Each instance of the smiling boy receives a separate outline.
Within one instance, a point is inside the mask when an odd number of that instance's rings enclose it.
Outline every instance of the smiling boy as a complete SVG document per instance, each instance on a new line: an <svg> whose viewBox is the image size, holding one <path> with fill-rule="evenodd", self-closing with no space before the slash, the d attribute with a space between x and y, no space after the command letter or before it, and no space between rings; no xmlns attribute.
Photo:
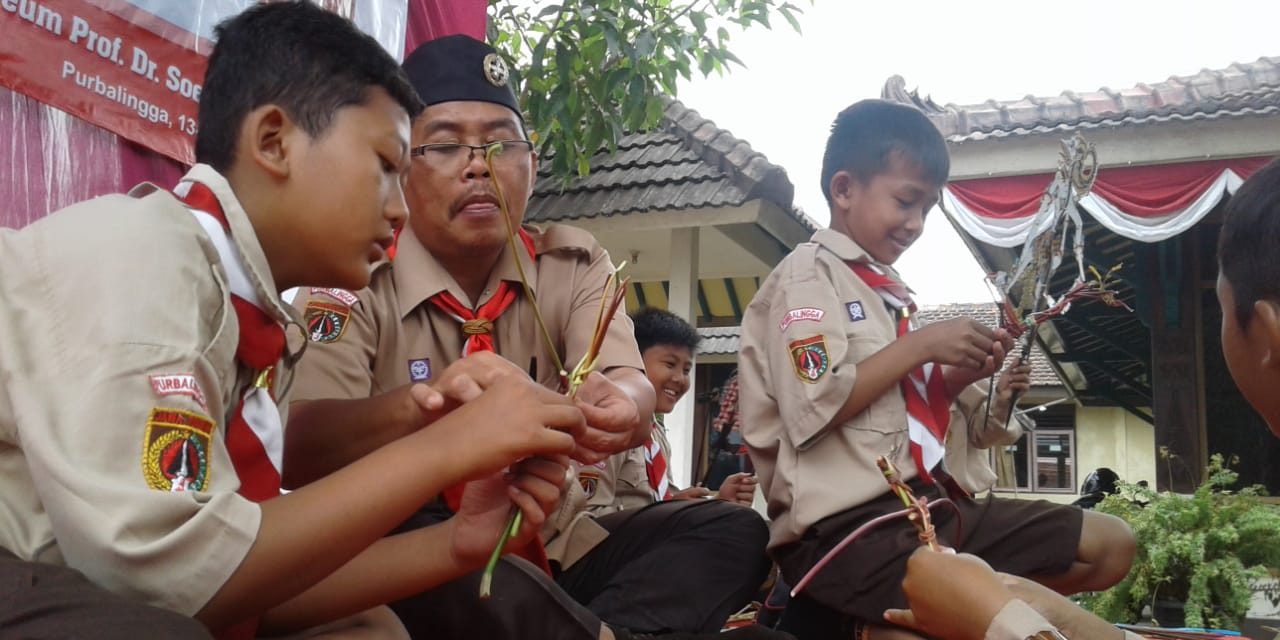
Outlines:
<svg viewBox="0 0 1280 640"><path fill-rule="evenodd" d="M821 186L830 208L830 226L785 257L763 284L744 315L740 360L743 433L769 503L771 550L789 584L795 584L833 546L866 520L902 508L875 464L878 457L887 456L918 495L950 494L963 516L937 514L938 535L944 543L983 557L1000 571L1033 577L1064 592L1104 589L1127 574L1133 551L1132 535L1119 519L1042 502L968 498L943 463L952 404L963 395L968 446L979 448L1016 441L1018 430L1003 423L1018 367L1004 370L995 399L973 384L999 370L1012 341L1007 332L962 317L918 327L911 293L891 266L918 238L950 170L944 139L924 115L910 107L868 99L843 110L835 120L824 155ZM907 557L919 543L909 529L889 526L874 530L840 555L788 607L783 624L801 639L851 631L860 622L881 620L884 609L905 607L901 587ZM870 637L901 637L902 632L878 629ZM820 620L829 628L793 626ZM970 476L969 469L955 469L957 476Z"/></svg>

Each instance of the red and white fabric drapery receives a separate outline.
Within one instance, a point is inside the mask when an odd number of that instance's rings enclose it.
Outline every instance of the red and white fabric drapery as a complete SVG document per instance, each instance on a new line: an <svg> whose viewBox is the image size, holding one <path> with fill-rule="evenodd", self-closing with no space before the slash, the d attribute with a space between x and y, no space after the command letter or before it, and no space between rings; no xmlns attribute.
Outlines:
<svg viewBox="0 0 1280 640"><path fill-rule="evenodd" d="M64 206L99 195L123 191L143 180L163 185L174 185L186 170L179 163L121 138L105 130L19 93L0 87L0 144L0 227L20 228ZM423 41L462 32L478 39L485 38L487 0L405 0L407 12L405 50L410 51Z"/></svg>
<svg viewBox="0 0 1280 640"><path fill-rule="evenodd" d="M1079 200L1079 206L1104 226L1119 235L1142 242L1158 242L1175 236L1192 227L1255 171L1265 165L1271 158L1256 157L1159 165L1100 169L1091 193ZM1052 178L1049 174L954 181L943 189L942 204L952 219L971 236L985 243L1002 247L1019 246L1026 239L1043 193Z"/></svg>

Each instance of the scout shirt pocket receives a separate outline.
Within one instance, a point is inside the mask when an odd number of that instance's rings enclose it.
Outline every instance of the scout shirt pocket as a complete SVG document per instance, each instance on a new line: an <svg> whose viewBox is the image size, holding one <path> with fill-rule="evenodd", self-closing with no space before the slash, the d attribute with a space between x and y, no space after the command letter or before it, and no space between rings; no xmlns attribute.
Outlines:
<svg viewBox="0 0 1280 640"><path fill-rule="evenodd" d="M649 483L642 446L627 451L624 455L619 456L620 462L617 471L617 483L615 490L614 505L623 510L642 507L654 502L653 491Z"/></svg>
<svg viewBox="0 0 1280 640"><path fill-rule="evenodd" d="M847 439L860 453L866 453L873 469L875 457L890 454L905 441L907 429L905 407L899 386L894 383L865 409L841 425ZM887 347L898 339L893 315L875 294L868 291L871 297L863 297L862 302L846 303L847 337L850 361L860 363ZM853 320L855 314L847 309L852 304L860 304L858 320Z"/></svg>
<svg viewBox="0 0 1280 640"><path fill-rule="evenodd" d="M895 384L873 401L867 408L844 423L842 427L849 430L870 432L883 435L907 430L905 419L896 421L893 417L895 405L901 404L899 387ZM848 338L849 360L853 362L861 362L887 347L891 343L883 337L871 335L853 335Z"/></svg>

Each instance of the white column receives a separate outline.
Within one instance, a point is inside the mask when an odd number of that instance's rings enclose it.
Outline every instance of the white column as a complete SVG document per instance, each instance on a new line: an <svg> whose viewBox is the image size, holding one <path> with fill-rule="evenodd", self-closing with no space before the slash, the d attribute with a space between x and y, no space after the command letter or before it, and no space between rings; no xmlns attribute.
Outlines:
<svg viewBox="0 0 1280 640"><path fill-rule="evenodd" d="M697 316L698 256L699 231L697 227L673 229L671 241L668 310L695 325ZM672 451L671 469L676 486L683 488L691 486L694 414L696 405L694 389L696 389L695 368L690 373L690 389L664 421Z"/></svg>

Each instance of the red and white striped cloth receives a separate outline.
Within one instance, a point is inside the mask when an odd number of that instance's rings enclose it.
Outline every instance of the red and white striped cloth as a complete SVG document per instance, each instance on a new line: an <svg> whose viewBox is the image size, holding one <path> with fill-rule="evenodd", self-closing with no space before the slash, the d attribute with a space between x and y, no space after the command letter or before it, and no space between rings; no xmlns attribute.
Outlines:
<svg viewBox="0 0 1280 640"><path fill-rule="evenodd" d="M653 492L655 500L659 501L671 499L672 493L667 472L668 466L660 443L652 434L654 429L660 429L661 425L655 421L651 426L651 431L643 446L644 455L647 475L650 487Z"/></svg>
<svg viewBox="0 0 1280 640"><path fill-rule="evenodd" d="M907 374L900 384L905 399L911 452L919 475L924 482L932 484L936 475L943 473L941 467L945 453L945 439L950 420L950 401L940 367L933 363L926 363ZM916 307L906 286L874 265L860 262L849 262L850 268L883 299L887 306L897 311L898 320L896 334L900 338L913 329Z"/></svg>
<svg viewBox="0 0 1280 640"><path fill-rule="evenodd" d="M237 316L239 331L236 359L255 373L254 382L248 386L226 425L226 446L240 483L239 494L255 502L260 502L280 495L283 452L283 427L272 389L275 368L283 353L285 338L283 327L263 309L263 304L249 278L240 253L232 241L226 216L214 193L205 184L184 180L175 190L212 241L227 275L232 304Z"/></svg>

